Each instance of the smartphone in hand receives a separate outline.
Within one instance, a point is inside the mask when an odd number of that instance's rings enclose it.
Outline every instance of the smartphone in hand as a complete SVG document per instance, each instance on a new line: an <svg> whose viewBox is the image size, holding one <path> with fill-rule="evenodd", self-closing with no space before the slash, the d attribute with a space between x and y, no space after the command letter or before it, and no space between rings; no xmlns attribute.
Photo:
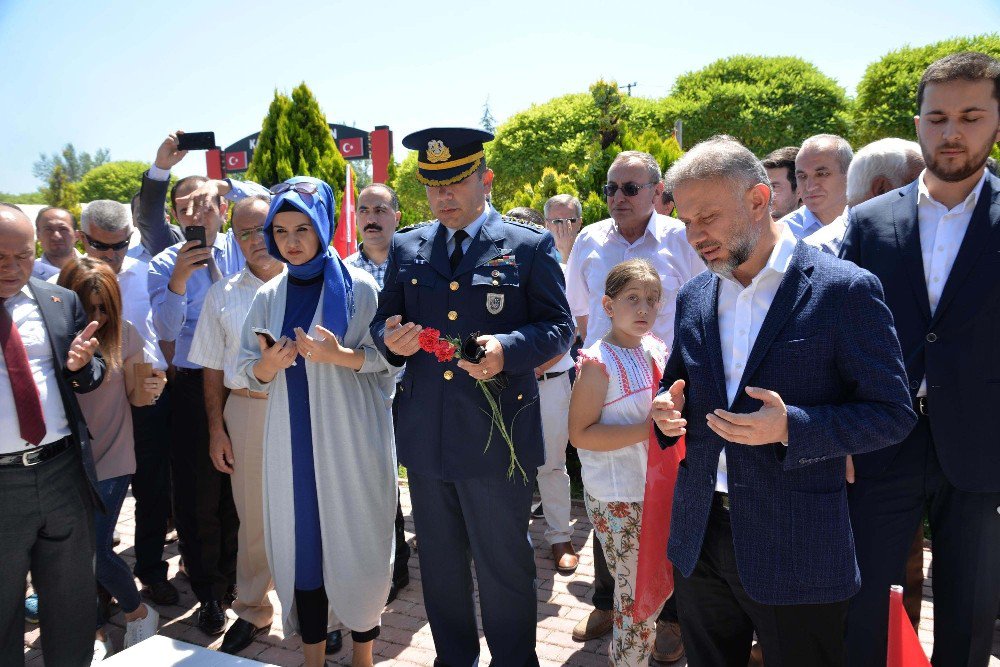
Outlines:
<svg viewBox="0 0 1000 667"><path fill-rule="evenodd" d="M200 241L198 248L203 248L207 246L206 237L206 232L204 226L194 225L189 225L184 228L184 234L186 241ZM196 264L200 265L206 265L208 260L204 260Z"/></svg>
<svg viewBox="0 0 1000 667"><path fill-rule="evenodd" d="M178 135L178 139L177 150L211 150L216 148L214 132L186 132Z"/></svg>

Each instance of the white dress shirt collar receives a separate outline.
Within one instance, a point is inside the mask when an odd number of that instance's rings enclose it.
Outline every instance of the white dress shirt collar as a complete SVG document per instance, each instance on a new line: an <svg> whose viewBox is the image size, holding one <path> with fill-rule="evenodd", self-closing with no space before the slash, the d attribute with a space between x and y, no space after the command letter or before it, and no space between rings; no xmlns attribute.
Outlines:
<svg viewBox="0 0 1000 667"><path fill-rule="evenodd" d="M976 184L964 200L952 209L948 209L945 205L937 201L930 193L925 182L926 168L922 171L918 179L918 206L921 204L931 204L943 208L946 212L955 214L968 212L970 216L977 203L985 183L987 172L984 168L980 178Z"/></svg>

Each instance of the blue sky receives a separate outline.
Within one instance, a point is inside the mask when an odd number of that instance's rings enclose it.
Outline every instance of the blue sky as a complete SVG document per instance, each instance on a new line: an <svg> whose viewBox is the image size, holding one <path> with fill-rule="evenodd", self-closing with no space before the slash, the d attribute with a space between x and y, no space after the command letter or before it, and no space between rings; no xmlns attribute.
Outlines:
<svg viewBox="0 0 1000 667"><path fill-rule="evenodd" d="M800 56L853 91L867 64L894 48L986 32L1000 25L999 0L854 0L754 3L738 0L687 3L514 0L503 2L264 2L248 0L239 3L106 1L101 3L0 0L0 69L5 99L0 119L0 192L34 191L40 184L30 172L40 152L51 153L70 141L81 151L109 147L113 159L151 160L160 141L170 129L213 130L223 147L257 130L275 89L289 91L302 80L312 88L329 120L368 129L384 124L393 128L398 158L404 154L399 141L410 131L433 125L478 125L486 98L498 122L531 105L565 93L583 91L600 77L638 83L632 94L657 98L666 95L676 77L723 57L741 53ZM177 169L177 174L204 173L204 158L191 154Z"/></svg>

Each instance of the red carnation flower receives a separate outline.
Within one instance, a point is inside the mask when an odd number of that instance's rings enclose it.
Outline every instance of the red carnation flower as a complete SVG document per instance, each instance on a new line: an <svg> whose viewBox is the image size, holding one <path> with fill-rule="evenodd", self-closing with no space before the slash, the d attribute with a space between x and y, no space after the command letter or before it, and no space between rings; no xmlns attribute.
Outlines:
<svg viewBox="0 0 1000 667"><path fill-rule="evenodd" d="M434 350L434 354L439 362L446 362L453 359L456 351L456 347L448 341L440 340Z"/></svg>
<svg viewBox="0 0 1000 667"><path fill-rule="evenodd" d="M440 331L433 328L424 328L418 336L418 342L422 350L432 353L435 353L440 339Z"/></svg>

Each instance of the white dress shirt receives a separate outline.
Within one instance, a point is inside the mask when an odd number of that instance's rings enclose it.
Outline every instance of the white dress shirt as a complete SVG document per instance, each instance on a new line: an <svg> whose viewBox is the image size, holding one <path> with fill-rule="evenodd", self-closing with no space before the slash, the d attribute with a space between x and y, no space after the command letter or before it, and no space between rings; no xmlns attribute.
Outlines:
<svg viewBox="0 0 1000 667"><path fill-rule="evenodd" d="M71 434L56 376L56 372L61 372L61 364L54 360L45 324L36 299L26 284L18 293L6 300L4 306L10 314L24 345L31 370L38 391L47 432L39 445L49 444ZM7 369L6 361L0 352L0 454L18 453L35 446L20 438L20 428L11 384Z"/></svg>
<svg viewBox="0 0 1000 667"><path fill-rule="evenodd" d="M249 268L244 268L241 272L229 278L218 281L208 290L194 335L188 357L191 362L203 367L223 371L224 385L230 390L248 388L246 376L237 370L237 361L240 351L244 323L257 290L265 283L251 272Z"/></svg>
<svg viewBox="0 0 1000 667"><path fill-rule="evenodd" d="M786 224L791 230L796 239L802 239L819 230L824 226L822 222L813 212L803 205L779 220Z"/></svg>
<svg viewBox="0 0 1000 667"><path fill-rule="evenodd" d="M718 308L717 312L722 356L729 407L733 405L748 360L761 327L790 263L797 242L791 229L784 225L779 240L772 251L764 267L745 288L734 279L721 279L719 283ZM716 485L716 491L728 493L728 481L725 449L720 454Z"/></svg>
<svg viewBox="0 0 1000 667"><path fill-rule="evenodd" d="M121 291L123 318L132 323L143 341L143 355L145 361L151 363L157 370L166 370L167 365L159 345L152 321L151 306L147 285L148 279L148 263L126 256L117 277Z"/></svg>
<svg viewBox="0 0 1000 667"><path fill-rule="evenodd" d="M566 276L567 296L573 317L587 316L588 320L584 347L590 348L610 330L610 321L601 304L607 275L615 265L629 259L645 259L651 262L661 279L662 293L659 311L651 332L665 343L668 350L672 345L676 296L682 285L705 270L705 265L687 241L684 225L677 220L654 212L649 219L644 234L633 243L629 243L620 233L613 219L606 219L584 227L575 242L567 263Z"/></svg>
<svg viewBox="0 0 1000 667"><path fill-rule="evenodd" d="M985 168L982 176L966 198L950 210L932 197L925 183L926 170L920 174L918 181L917 215L923 267L931 314L935 312L951 270L971 220L985 181L986 173ZM922 381L917 396L927 396L926 376Z"/></svg>

